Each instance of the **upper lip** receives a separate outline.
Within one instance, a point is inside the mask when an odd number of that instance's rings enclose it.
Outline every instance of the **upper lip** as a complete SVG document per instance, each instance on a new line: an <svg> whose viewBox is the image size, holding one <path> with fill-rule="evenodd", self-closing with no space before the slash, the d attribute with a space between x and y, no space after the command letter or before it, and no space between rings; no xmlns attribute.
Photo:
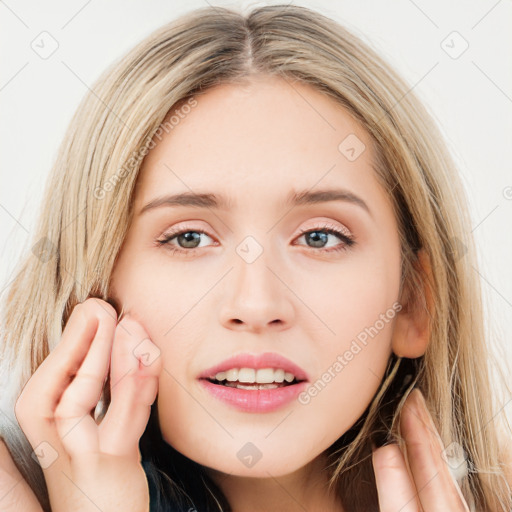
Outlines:
<svg viewBox="0 0 512 512"><path fill-rule="evenodd" d="M201 373L198 378L201 379L207 379L213 377L219 372L225 371L234 368L253 368L257 369L264 368L269 368L282 369L286 372L292 373L298 381L309 380L307 373L300 367L285 357L273 352L267 352L262 354L244 353L238 354L221 362L221 363L209 368Z"/></svg>

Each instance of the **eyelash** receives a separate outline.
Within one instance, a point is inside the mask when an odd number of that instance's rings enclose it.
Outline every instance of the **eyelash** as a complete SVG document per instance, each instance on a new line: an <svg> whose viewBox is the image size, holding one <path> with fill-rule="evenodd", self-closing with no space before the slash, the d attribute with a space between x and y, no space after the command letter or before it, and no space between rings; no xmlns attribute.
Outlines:
<svg viewBox="0 0 512 512"><path fill-rule="evenodd" d="M344 243L334 248L321 248L317 249L313 248L316 252L327 253L336 253L347 250L351 247L356 244L355 237L347 235L332 226L325 225L325 226L300 231L298 238L305 234L315 232L323 232L334 235L340 238ZM201 229L195 229L183 228L181 230L167 234L163 240L155 240L159 247L166 245L168 250L170 250L172 254L179 253L189 253L193 252L195 248L186 249L173 247L169 242L180 235L190 232L201 233L210 236L207 232Z"/></svg>

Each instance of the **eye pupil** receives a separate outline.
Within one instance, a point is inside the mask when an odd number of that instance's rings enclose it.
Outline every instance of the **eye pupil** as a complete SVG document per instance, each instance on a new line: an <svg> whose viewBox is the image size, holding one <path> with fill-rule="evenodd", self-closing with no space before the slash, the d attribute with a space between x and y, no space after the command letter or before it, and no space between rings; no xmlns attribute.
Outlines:
<svg viewBox="0 0 512 512"><path fill-rule="evenodd" d="M315 244L314 247L320 247L327 242L327 240L328 234L324 232L318 231L313 231L306 234L306 238L313 242Z"/></svg>
<svg viewBox="0 0 512 512"><path fill-rule="evenodd" d="M190 248L194 248L198 246L200 242L200 234L196 232L190 231L189 231L182 234L177 237L180 244L181 246L181 241L182 242L186 243L184 247Z"/></svg>

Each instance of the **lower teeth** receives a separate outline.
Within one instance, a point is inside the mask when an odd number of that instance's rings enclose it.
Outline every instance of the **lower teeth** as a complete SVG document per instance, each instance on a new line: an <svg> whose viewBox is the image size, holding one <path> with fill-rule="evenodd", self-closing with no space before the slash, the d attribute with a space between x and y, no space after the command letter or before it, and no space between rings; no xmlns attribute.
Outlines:
<svg viewBox="0 0 512 512"><path fill-rule="evenodd" d="M273 389L283 387L287 384L278 383L280 384L273 383L259 384L253 383L255 384L242 384L235 382L223 381L221 384L225 386L230 387L241 389L257 390L266 389Z"/></svg>

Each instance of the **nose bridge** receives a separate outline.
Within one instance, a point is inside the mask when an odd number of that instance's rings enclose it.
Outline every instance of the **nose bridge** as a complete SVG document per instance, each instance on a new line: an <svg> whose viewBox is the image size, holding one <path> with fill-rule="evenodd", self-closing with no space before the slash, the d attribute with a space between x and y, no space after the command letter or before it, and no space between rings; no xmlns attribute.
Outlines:
<svg viewBox="0 0 512 512"><path fill-rule="evenodd" d="M272 246L272 237L264 234L248 235L236 246L232 261L232 268L221 306L221 322L226 323L245 324L249 327L261 329L266 325L272 323L289 323L293 309L287 289L283 283L286 279L278 277L283 267L279 255L280 251Z"/></svg>
<svg viewBox="0 0 512 512"><path fill-rule="evenodd" d="M239 293L245 293L270 296L276 293L276 278L269 268L280 268L280 263L276 257L277 251L271 247L271 236L261 235L247 235L235 248L236 257L234 263L234 277L237 281L236 285Z"/></svg>

